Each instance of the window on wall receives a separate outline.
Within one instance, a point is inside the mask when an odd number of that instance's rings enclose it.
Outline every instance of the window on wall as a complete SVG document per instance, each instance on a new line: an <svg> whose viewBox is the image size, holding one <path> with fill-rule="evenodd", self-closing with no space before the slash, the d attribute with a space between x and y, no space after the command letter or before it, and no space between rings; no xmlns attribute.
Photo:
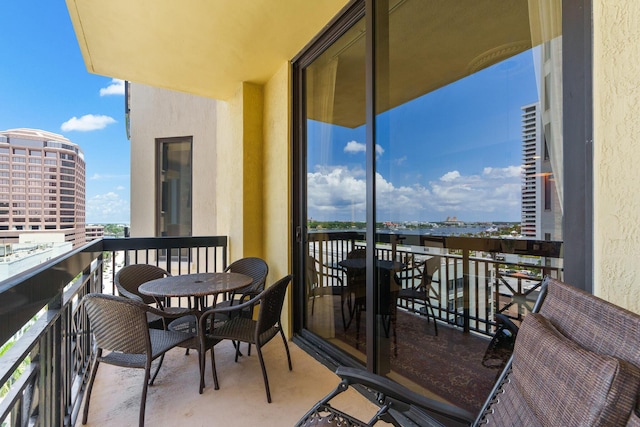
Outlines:
<svg viewBox="0 0 640 427"><path fill-rule="evenodd" d="M158 236L190 236L192 232L192 137L157 139L157 201L156 220Z"/></svg>

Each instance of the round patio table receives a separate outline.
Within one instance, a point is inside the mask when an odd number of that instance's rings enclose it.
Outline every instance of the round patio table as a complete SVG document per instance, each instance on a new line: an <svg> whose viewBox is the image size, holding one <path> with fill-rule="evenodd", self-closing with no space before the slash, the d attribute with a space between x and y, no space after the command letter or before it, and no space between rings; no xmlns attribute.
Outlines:
<svg viewBox="0 0 640 427"><path fill-rule="evenodd" d="M249 285L253 282L253 278L244 274L228 272L214 272L212 273L201 273L171 276L153 280L140 285L139 289L140 293L152 296L158 300L169 298L180 297L193 298L196 311L199 304L201 312L208 308L215 307L218 294L232 292ZM195 333L199 312L195 317L187 316L172 321L169 325L170 330ZM214 295L211 307L206 307L205 296Z"/></svg>
<svg viewBox="0 0 640 427"><path fill-rule="evenodd" d="M249 285L253 282L252 277L240 273L224 272L215 272L211 273L200 273L174 276L170 276L150 281L143 284L139 287L139 291L144 294L158 298L177 297L201 297L234 291Z"/></svg>

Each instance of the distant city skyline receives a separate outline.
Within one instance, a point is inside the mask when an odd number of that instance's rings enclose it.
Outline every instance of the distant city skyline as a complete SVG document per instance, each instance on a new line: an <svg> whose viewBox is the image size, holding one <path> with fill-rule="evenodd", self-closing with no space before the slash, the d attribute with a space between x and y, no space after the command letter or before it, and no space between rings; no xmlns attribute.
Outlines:
<svg viewBox="0 0 640 427"><path fill-rule="evenodd" d="M81 147L85 154L86 166L86 223L130 223L130 146L126 136L124 114L124 81L88 73L64 2L37 0L28 2L1 2L0 15L4 17L3 36L0 40L0 51L3 57L3 65L0 69L0 130L19 128L32 128L60 134Z"/></svg>

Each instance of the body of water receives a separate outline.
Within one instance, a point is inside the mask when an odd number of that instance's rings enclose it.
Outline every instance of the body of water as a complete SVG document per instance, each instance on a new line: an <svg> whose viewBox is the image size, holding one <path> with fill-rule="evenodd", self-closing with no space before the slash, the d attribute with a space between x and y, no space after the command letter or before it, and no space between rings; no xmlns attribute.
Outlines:
<svg viewBox="0 0 640 427"><path fill-rule="evenodd" d="M405 229L389 230L389 231L397 234L418 235L449 236L456 236L470 234L475 234L487 231L489 227L485 226L443 226L436 228L427 228Z"/></svg>

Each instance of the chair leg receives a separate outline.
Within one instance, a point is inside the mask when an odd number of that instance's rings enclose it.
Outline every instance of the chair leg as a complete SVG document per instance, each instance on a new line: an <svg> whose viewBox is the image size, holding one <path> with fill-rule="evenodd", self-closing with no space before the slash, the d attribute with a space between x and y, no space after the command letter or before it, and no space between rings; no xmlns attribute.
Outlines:
<svg viewBox="0 0 640 427"><path fill-rule="evenodd" d="M261 367L265 386L267 398L268 403L271 403L271 398L269 385L266 370L260 345L256 344L256 347Z"/></svg>
<svg viewBox="0 0 640 427"><path fill-rule="evenodd" d="M346 334L346 332L353 320L355 312L355 304L352 300L351 295L351 293L348 293L347 298L347 311L349 315L349 318L344 327Z"/></svg>
<svg viewBox="0 0 640 427"><path fill-rule="evenodd" d="M427 304L431 313L432 318L433 316L434 326L435 336L439 336L438 335L437 323L435 313L433 306L427 298ZM429 317L428 315L428 311L427 313L427 317Z"/></svg>
<svg viewBox="0 0 640 427"><path fill-rule="evenodd" d="M345 332L346 332L347 328L346 317L345 319L344 308L344 295L342 294L340 295L341 311L342 321Z"/></svg>
<svg viewBox="0 0 640 427"><path fill-rule="evenodd" d="M358 303L354 303L354 308L356 320L356 349L359 349L359 338L361 315L362 310L359 307Z"/></svg>
<svg viewBox="0 0 640 427"><path fill-rule="evenodd" d="M200 378L199 393L200 394L202 394L204 389L205 385L204 377L206 368L206 348L203 347L205 346L201 346L203 351L199 351L198 355L199 359Z"/></svg>
<svg viewBox="0 0 640 427"><path fill-rule="evenodd" d="M162 354L160 357L158 365L149 383L149 385L153 385L153 384L158 373L162 365L165 354Z"/></svg>
<svg viewBox="0 0 640 427"><path fill-rule="evenodd" d="M396 327L397 323L397 312L395 312L390 315L391 317L390 322L391 320L392 331L393 335L394 351L394 356L397 357L398 355L397 335L397 331Z"/></svg>
<svg viewBox="0 0 640 427"><path fill-rule="evenodd" d="M145 413L146 405L146 401L148 386L151 366L150 364L145 367L145 371L141 401L140 408L139 423L139 427L144 427Z"/></svg>
<svg viewBox="0 0 640 427"><path fill-rule="evenodd" d="M215 364L214 348L212 346L211 351L211 358L212 372L214 383L214 388L215 390L219 390L219 385L217 376L217 372Z"/></svg>
<svg viewBox="0 0 640 427"><path fill-rule="evenodd" d="M282 337L286 352L288 361L288 366L290 371L292 371L292 364L289 350L287 341L283 332L282 328L280 328L280 333L281 337Z"/></svg>
<svg viewBox="0 0 640 427"><path fill-rule="evenodd" d="M235 355L235 361L237 364L238 360L238 357L242 355L240 351L240 342L233 341L233 344L236 350Z"/></svg>
<svg viewBox="0 0 640 427"><path fill-rule="evenodd" d="M91 394L94 381L97 371L99 363L98 359L101 355L101 351L100 349L96 358L95 358L86 392L85 407L84 405L82 423L83 425L87 423L89 407Z"/></svg>

